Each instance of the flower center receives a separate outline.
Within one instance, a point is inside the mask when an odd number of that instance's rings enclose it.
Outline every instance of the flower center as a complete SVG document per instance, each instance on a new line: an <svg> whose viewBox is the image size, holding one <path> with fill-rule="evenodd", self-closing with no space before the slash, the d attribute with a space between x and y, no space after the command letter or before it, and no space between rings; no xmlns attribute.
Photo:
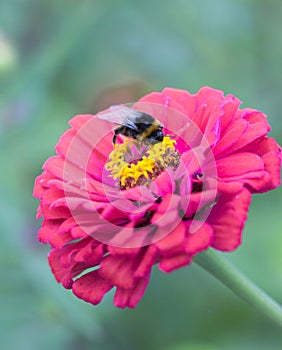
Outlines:
<svg viewBox="0 0 282 350"><path fill-rule="evenodd" d="M140 185L147 185L169 167L176 169L179 164L180 155L175 148L176 141L167 136L164 136L163 141L152 144L145 144L136 140L127 140L121 144L116 144L114 149L109 156L110 161L106 163L105 168L115 180L118 180L121 189L128 189Z"/></svg>

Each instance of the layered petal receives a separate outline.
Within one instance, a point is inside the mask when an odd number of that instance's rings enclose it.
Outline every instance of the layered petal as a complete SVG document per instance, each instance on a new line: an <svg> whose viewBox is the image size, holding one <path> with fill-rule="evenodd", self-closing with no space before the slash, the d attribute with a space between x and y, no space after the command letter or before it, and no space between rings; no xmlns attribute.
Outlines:
<svg viewBox="0 0 282 350"><path fill-rule="evenodd" d="M84 275L79 278L73 283L72 288L73 293L79 298L94 305L99 304L102 300L105 294L113 288L113 285L109 281L104 279L99 275L97 269Z"/></svg>
<svg viewBox="0 0 282 350"><path fill-rule="evenodd" d="M217 249L223 251L231 251L237 248L241 244L242 238L242 230L246 221L249 207L251 200L251 196L249 190L243 189L240 193L232 196L224 195L220 196L217 203L213 208L206 222L213 227L214 236L212 246Z"/></svg>
<svg viewBox="0 0 282 350"><path fill-rule="evenodd" d="M116 307L123 308L127 307L134 308L140 300L142 297L144 293L149 282L150 275L147 276L141 279L139 279L135 286L131 289L127 289L117 288L114 298L114 304Z"/></svg>

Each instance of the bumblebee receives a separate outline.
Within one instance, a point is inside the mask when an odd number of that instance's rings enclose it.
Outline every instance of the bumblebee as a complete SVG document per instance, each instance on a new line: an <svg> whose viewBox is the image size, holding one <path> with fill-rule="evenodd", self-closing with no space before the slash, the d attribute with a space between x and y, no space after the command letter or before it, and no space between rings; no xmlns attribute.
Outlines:
<svg viewBox="0 0 282 350"><path fill-rule="evenodd" d="M163 127L158 120L154 118L150 115L146 113L142 112L123 106L113 106L109 108L110 112L100 115L99 118L115 124L120 125L119 127L114 130L113 143L114 145L116 142L117 136L121 135L135 139L142 142L149 143L154 143L161 142L164 136L163 131Z"/></svg>

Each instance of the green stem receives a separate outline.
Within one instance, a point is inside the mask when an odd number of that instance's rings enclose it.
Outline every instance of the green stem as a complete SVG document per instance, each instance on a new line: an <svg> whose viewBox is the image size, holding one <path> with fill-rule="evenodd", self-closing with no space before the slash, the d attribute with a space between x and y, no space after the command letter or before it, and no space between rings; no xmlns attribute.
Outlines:
<svg viewBox="0 0 282 350"><path fill-rule="evenodd" d="M211 249L197 255L193 260L195 262L210 273L233 291L233 292L253 306L259 311L270 318L282 327L282 307L275 301L259 288L228 261L213 250Z"/></svg>

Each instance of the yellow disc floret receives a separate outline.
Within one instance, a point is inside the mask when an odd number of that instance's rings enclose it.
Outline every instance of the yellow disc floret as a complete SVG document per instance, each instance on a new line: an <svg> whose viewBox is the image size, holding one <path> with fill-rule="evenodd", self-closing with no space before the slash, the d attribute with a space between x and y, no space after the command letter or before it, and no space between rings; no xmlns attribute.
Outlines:
<svg viewBox="0 0 282 350"><path fill-rule="evenodd" d="M170 166L174 168L178 166L180 155L175 149L176 141L171 139L166 135L161 142L147 145L140 156L140 154L133 156L134 152L132 151L134 146L138 150L142 149L140 141L135 140L131 141L126 141L122 144L116 144L114 149L109 156L110 161L106 163L105 168L115 180L118 179L121 189L126 189L131 188L137 185L149 184L151 180L155 178L165 169Z"/></svg>

